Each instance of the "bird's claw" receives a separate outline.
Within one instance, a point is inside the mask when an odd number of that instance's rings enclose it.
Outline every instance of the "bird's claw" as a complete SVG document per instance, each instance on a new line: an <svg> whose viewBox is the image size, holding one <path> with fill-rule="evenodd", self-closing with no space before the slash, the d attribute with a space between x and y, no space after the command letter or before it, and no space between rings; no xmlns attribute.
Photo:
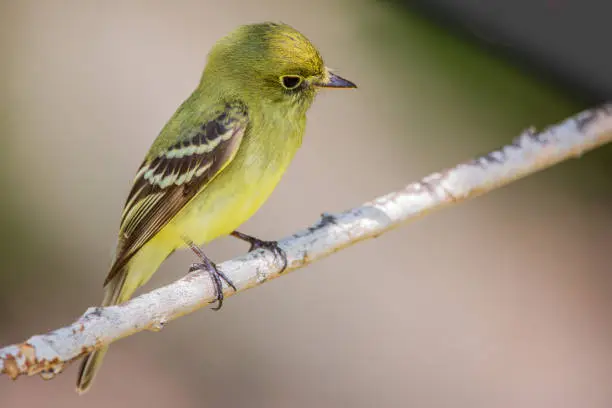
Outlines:
<svg viewBox="0 0 612 408"><path fill-rule="evenodd" d="M269 251L273 253L275 257L279 257L282 261L283 265L280 272L281 274L287 268L288 264L287 256L284 250L280 248L277 241L266 241L255 239L251 242L251 246L249 252L259 249L264 249Z"/></svg>
<svg viewBox="0 0 612 408"><path fill-rule="evenodd" d="M210 276L214 286L215 290L215 296L217 305L211 309L217 311L221 309L224 300L222 280L225 281L235 292L237 289L233 283L224 273L220 271L214 263L209 261L210 262L196 263L192 264L189 269L189 272L193 272L199 270L208 272L209 276Z"/></svg>
<svg viewBox="0 0 612 408"><path fill-rule="evenodd" d="M272 252L275 257L280 257L283 263L283 266L280 273L284 272L288 265L287 257L285 251L279 247L277 241L265 241L237 231L233 231L231 235L237 238L247 242L251 244L249 252L259 249L265 249Z"/></svg>

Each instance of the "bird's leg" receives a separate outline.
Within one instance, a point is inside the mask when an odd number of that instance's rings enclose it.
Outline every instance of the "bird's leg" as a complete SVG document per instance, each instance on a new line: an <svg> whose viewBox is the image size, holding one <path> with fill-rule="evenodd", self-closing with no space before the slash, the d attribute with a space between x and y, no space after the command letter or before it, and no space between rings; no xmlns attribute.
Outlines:
<svg viewBox="0 0 612 408"><path fill-rule="evenodd" d="M204 253L202 250L191 241L185 240L190 249L200 258L201 262L192 264L188 272L192 272L198 270L204 270L208 272L213 282L215 289L215 293L218 304L211 309L217 311L221 309L224 300L221 278L235 291L237 290L235 286L227 276L221 271L217 267Z"/></svg>
<svg viewBox="0 0 612 408"><path fill-rule="evenodd" d="M239 239L247 242L251 244L251 247L249 248L249 252L260 248L269 250L276 256L280 257L283 262L283 266L280 272L282 273L287 267L288 262L286 254L284 250L279 247L277 241L267 241L261 240L252 236L242 233L238 231L233 231L230 235Z"/></svg>

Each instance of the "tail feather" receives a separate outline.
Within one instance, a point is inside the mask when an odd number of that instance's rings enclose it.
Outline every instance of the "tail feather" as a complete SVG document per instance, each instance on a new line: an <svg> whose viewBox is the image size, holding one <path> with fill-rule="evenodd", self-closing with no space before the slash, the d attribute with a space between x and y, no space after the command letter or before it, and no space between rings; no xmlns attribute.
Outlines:
<svg viewBox="0 0 612 408"><path fill-rule="evenodd" d="M146 283L155 272L160 265L175 248L168 245L168 242L163 240L156 244L151 241L145 246L131 259L129 263L121 267L117 273L105 284L105 292L102 306L107 306L119 304L127 301L140 286ZM81 364L77 382L77 392L81 394L85 393L91 386L95 376L101 365L104 356L109 347L105 347L96 350L86 356Z"/></svg>
<svg viewBox="0 0 612 408"><path fill-rule="evenodd" d="M85 356L80 367L77 382L77 392L82 395L89 390L100 367L104 356L108 350L108 346L105 346ZM118 304L125 300L130 294L123 293L127 274L127 270L122 270L107 284L103 301L101 306L108 306Z"/></svg>
<svg viewBox="0 0 612 408"><path fill-rule="evenodd" d="M102 362L104 356L108 350L108 345L85 356L81 364L79 371L77 383L77 391L80 395L86 393L90 388Z"/></svg>

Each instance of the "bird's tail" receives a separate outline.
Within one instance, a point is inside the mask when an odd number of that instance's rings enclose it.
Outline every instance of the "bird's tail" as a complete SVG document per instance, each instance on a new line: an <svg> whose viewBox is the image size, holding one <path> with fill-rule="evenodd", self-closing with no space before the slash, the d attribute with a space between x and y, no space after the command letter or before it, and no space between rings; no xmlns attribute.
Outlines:
<svg viewBox="0 0 612 408"><path fill-rule="evenodd" d="M96 374L100 367L104 356L108 350L108 346L105 346L85 356L80 367L77 382L77 392L80 394L87 392L91 386ZM125 282L127 275L127 269L119 271L116 275L106 286L102 306L108 306L118 304L128 299L132 293L125 293Z"/></svg>

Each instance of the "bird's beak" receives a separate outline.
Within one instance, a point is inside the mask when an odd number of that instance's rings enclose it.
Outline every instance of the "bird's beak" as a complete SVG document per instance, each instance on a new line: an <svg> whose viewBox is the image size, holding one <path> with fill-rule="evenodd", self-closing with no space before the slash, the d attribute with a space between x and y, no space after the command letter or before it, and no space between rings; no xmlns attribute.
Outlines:
<svg viewBox="0 0 612 408"><path fill-rule="evenodd" d="M357 85L352 82L337 75L329 71L327 73L327 77L315 85L322 88L333 88L342 89L357 88Z"/></svg>

